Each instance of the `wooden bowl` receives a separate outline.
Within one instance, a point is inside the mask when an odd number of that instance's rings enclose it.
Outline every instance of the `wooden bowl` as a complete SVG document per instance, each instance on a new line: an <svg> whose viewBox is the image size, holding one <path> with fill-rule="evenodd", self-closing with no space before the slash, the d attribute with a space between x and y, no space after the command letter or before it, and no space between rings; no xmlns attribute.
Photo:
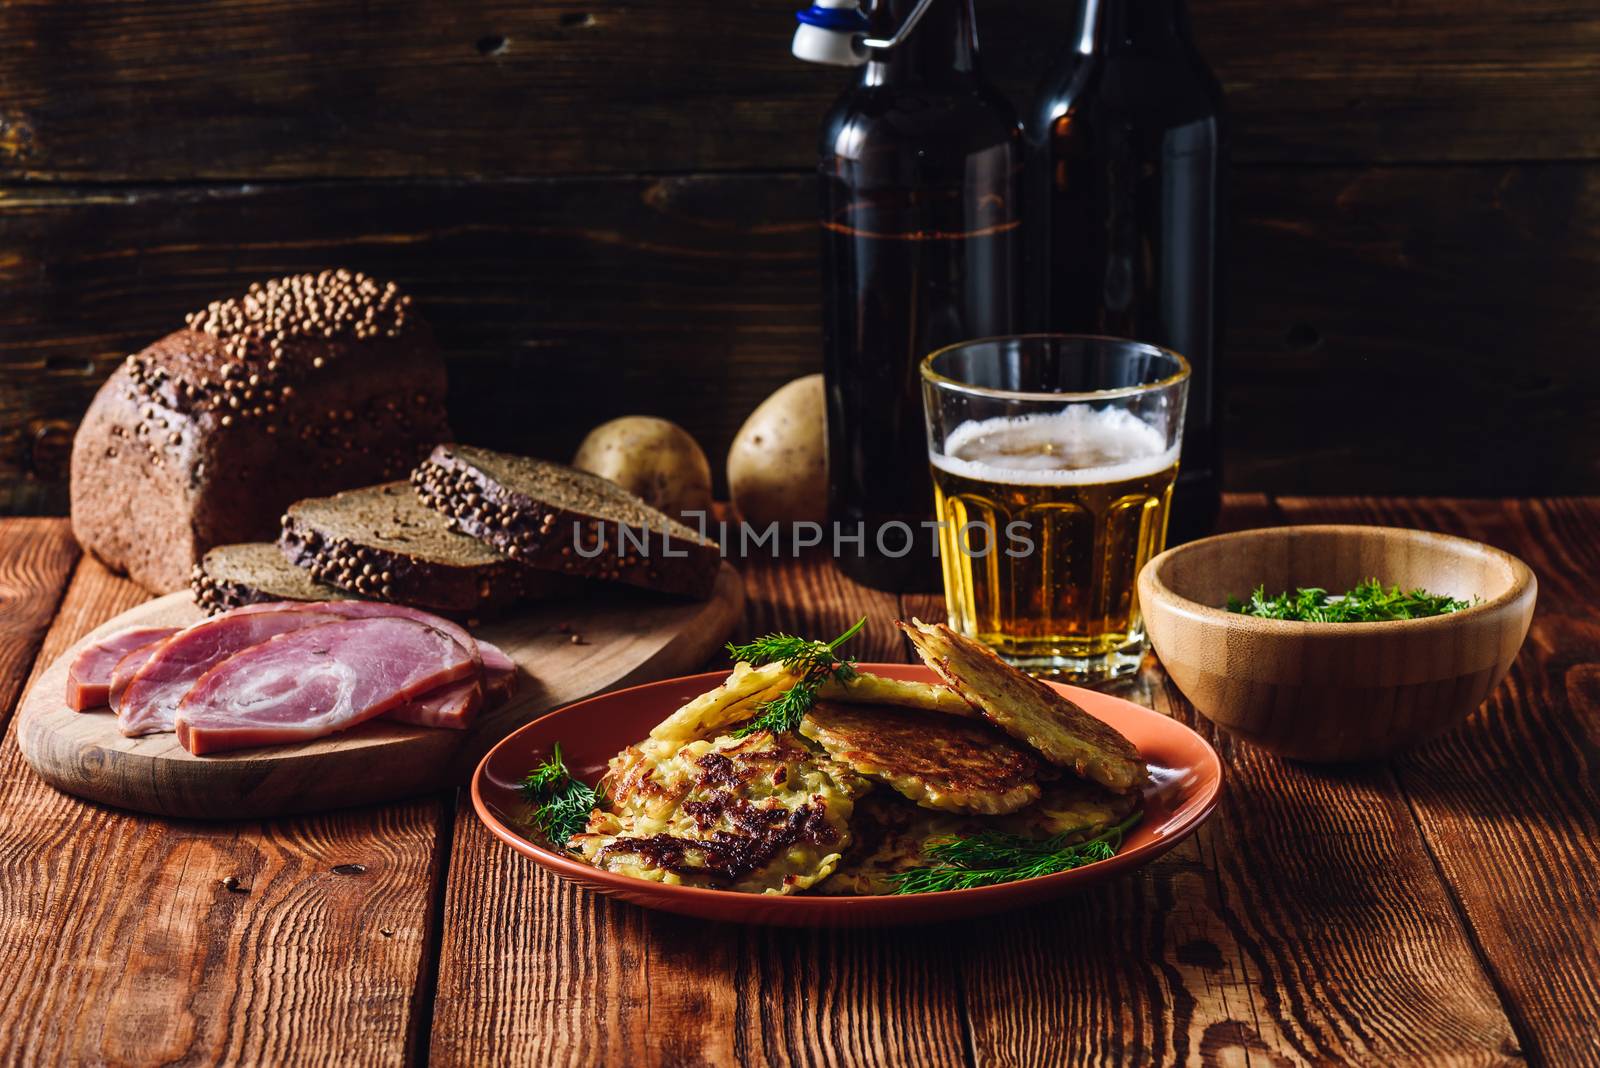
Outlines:
<svg viewBox="0 0 1600 1068"><path fill-rule="evenodd" d="M1284 757L1323 763L1384 757L1457 725L1482 703L1507 672L1528 631L1536 597L1536 579L1525 563L1503 551L1462 538L1415 530L1347 525L1322 525L1253 530L1207 538L1166 551L1149 562L1137 580L1147 633L1166 670L1195 707L1218 726ZM1372 623L1316 623L1263 619L1224 610L1229 596L1246 597L1262 583L1270 594L1298 587L1321 587L1337 593L1369 579L1479 602L1456 613L1423 619Z"/></svg>

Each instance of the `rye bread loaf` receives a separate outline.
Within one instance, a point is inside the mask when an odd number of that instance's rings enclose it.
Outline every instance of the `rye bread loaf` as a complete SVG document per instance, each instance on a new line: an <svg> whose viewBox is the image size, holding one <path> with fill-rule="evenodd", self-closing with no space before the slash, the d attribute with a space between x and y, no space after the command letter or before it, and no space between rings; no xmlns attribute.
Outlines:
<svg viewBox="0 0 1600 1068"><path fill-rule="evenodd" d="M71 465L72 528L82 545L109 566L157 593L184 588L194 564L213 546L275 537L278 516L293 500L403 475L436 441L449 436L444 407L445 372L430 333L397 289L357 273L327 270L251 286L247 293L188 316L187 326L129 357L101 388L76 434Z"/></svg>
<svg viewBox="0 0 1600 1068"><path fill-rule="evenodd" d="M283 601L324 601L349 599L356 595L313 578L310 572L289 562L276 544L269 542L250 542L213 547L194 568L190 584L197 605L209 615L250 604Z"/></svg>
<svg viewBox="0 0 1600 1068"><path fill-rule="evenodd" d="M312 578L370 598L455 614L493 612L524 598L547 596L573 588L577 583L554 574L531 573L488 544L452 529L443 515L422 503L406 482L398 481L293 503L282 518L279 548L288 561L307 570Z"/></svg>
<svg viewBox="0 0 1600 1068"><path fill-rule="evenodd" d="M495 547L526 568L619 582L668 593L703 598L711 594L721 561L717 544L653 508L609 480L555 463L454 444L440 445L411 475L419 497L445 516L458 529Z"/></svg>

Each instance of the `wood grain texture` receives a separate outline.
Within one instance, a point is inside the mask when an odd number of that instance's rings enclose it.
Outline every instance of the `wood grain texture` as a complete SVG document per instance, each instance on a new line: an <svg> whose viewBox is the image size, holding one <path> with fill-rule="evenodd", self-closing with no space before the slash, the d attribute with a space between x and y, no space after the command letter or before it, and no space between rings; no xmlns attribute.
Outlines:
<svg viewBox="0 0 1600 1068"><path fill-rule="evenodd" d="M710 598L696 602L628 590L592 591L577 601L532 605L509 616L473 628L473 633L500 648L520 667L517 690L507 699L481 712L466 732L421 728L379 719L331 736L289 746L269 746L196 757L185 751L171 732L124 738L109 708L74 713L64 702L67 672L78 650L122 630L153 626L183 626L203 618L187 590L147 602L102 624L44 670L21 700L13 732L28 763L51 785L88 800L154 814L202 819L264 817L395 800L448 789L465 782L485 752L514 729L554 709L608 690L690 672L726 640L741 614L743 594L738 572L724 563Z"/></svg>
<svg viewBox="0 0 1600 1068"><path fill-rule="evenodd" d="M1600 630L1594 607L1600 600L1600 499L1489 501L1338 499L1284 499L1281 509L1289 522L1362 521L1443 531L1481 540L1519 555L1534 568L1540 583L1540 601L1527 645L1504 685L1463 727L1395 762L1395 776L1513 1017L1530 1058L1551 1063L1600 1064L1600 1040L1592 1023L1600 1014L1600 982L1592 947L1600 944L1600 671Z"/></svg>
<svg viewBox="0 0 1600 1068"><path fill-rule="evenodd" d="M1506 495L1591 492L1600 487L1600 438L1588 431L1600 394L1600 365L1557 355L1600 330L1600 305L1585 295L1600 279L1600 246L1585 235L1600 235L1600 167L1558 165L1549 167L1336 169L1238 176L1235 278L1227 343L1224 428L1229 485L1272 492ZM1397 419L1395 404L1422 404L1426 418Z"/></svg>
<svg viewBox="0 0 1600 1068"><path fill-rule="evenodd" d="M601 0L583 5L477 0L446 4L409 0L377 6L344 0L288 5L239 0L207 5L29 1L0 8L0 38L14 43L0 90L0 176L33 180L480 175L809 168L821 116L848 76L789 57L791 7L775 4ZM1592 158L1600 153L1600 13L1562 0L1325 4L1312 0L1195 0L1192 11L1202 49L1223 82L1237 120L1237 155L1244 161ZM1048 58L1065 43L1074 5L997 0L979 10L987 67L1016 100L1026 99Z"/></svg>
<svg viewBox="0 0 1600 1068"><path fill-rule="evenodd" d="M820 366L811 181L793 178L500 183L492 186L402 185L253 186L211 190L29 191L0 196L0 234L16 255L0 260L0 465L0 511L64 509L67 461L73 429L98 384L124 355L181 324L185 312L242 292L251 280L300 270L304 264L348 264L397 281L415 295L449 362L451 419L458 432L478 444L566 459L591 426L617 415L650 412L689 426L717 463L744 417L778 385Z"/></svg>
<svg viewBox="0 0 1600 1068"><path fill-rule="evenodd" d="M962 1062L964 1048L954 956L945 942L916 931L805 932L708 925L632 908L566 885L494 841L465 804L457 812L447 891L432 1046L432 1063L828 1065L842 1063L948 1065ZM865 614L871 620L855 651L863 659L900 659L899 639L888 624L896 612L895 598L854 585L817 557L778 566L758 560L746 564L747 612L743 630L836 634Z"/></svg>
<svg viewBox="0 0 1600 1068"><path fill-rule="evenodd" d="M70 578L80 553L65 520L33 518L0 520L0 731L4 730Z"/></svg>
<svg viewBox="0 0 1600 1068"><path fill-rule="evenodd" d="M1515 1034L1438 880L1401 797L1384 768L1327 777L1211 736L1226 760L1228 779L1222 809L1196 838L1122 884L1040 915L971 929L963 946L962 969L978 1060L998 1063L1225 1063L1422 1065L1520 1063ZM1174 690L1150 680L1156 707L1205 730Z"/></svg>
<svg viewBox="0 0 1600 1068"><path fill-rule="evenodd" d="M1312 771L1218 736L1230 777L1224 808L1197 838L1137 876L1058 905L963 928L893 933L753 932L647 914L567 888L496 845L469 815L457 812L435 1001L428 978L429 887L443 812L433 802L268 824L204 825L130 817L57 795L25 769L10 735L0 746L0 974L15 977L0 1013L10 1055L22 1061L358 1063L401 1060L410 1034L444 1064L519 1059L550 1063L1110 1063L1595 1063L1597 901L1596 685L1600 501L1282 501L1230 498L1225 525L1271 520L1388 522L1474 536L1527 558L1541 578L1541 605L1527 652L1487 708L1460 730L1392 765ZM874 621L937 608L927 597L897 604L811 562L752 568L749 628L830 629L867 612ZM40 653L46 663L93 626L145 596L83 560ZM1157 671L1128 682L1127 693L1210 733ZM872 626L861 655L896 657L887 627ZM26 526L35 536L64 526L0 521L0 545ZM431 1038L416 1007L437 1006Z"/></svg>
<svg viewBox="0 0 1600 1068"><path fill-rule="evenodd" d="M1462 722L1496 689L1522 648L1534 609L1538 583L1523 561L1495 548L1433 532L1334 524L1243 531L1168 550L1151 560L1137 577L1138 598L1151 644L1168 676L1202 714L1229 733L1289 759L1326 763L1379 759L1404 750ZM1471 603L1470 610L1425 621L1389 621L1353 625L1292 623L1223 611L1223 606L1261 586L1271 595L1308 586L1343 592L1375 577L1406 590L1423 589Z"/></svg>
<svg viewBox="0 0 1600 1068"><path fill-rule="evenodd" d="M567 458L590 427L619 414L651 413L679 421L702 442L720 481L723 453L744 417L776 387L820 366L814 191L809 175L446 184L12 190L0 203L0 331L0 512L64 510L70 437L94 390L122 356L180 324L184 313L264 277L341 262L398 280L415 294L450 362L452 420L461 433L489 446ZM1229 484L1242 489L1487 493L1558 492L1600 488L1600 439L1587 430L1600 398L1600 365L1571 340L1600 333L1600 165L1242 171L1237 177L1238 221L1223 414ZM1428 398L1428 419L1395 419L1373 390ZM1311 394L1339 419L1306 417Z"/></svg>
<svg viewBox="0 0 1600 1068"><path fill-rule="evenodd" d="M1521 1062L1516 1035L1437 877L1399 789L1383 766L1327 772L1292 764L1222 735L1196 713L1151 659L1140 676L1108 684L1108 689L1180 719L1206 736L1223 756L1227 778L1221 810L1194 838L1128 880L1023 916L974 924L961 935L960 964L976 1062L1009 1065L1045 1064L1262 1063L1484 1064ZM1273 503L1258 496L1229 495L1220 525L1230 530L1272 519ZM925 596L902 599L906 612L940 612L939 602Z"/></svg>
<svg viewBox="0 0 1600 1068"><path fill-rule="evenodd" d="M78 801L45 785L25 766L10 732L0 744L0 972L9 978L0 1018L8 1056L22 1063L174 1063L393 1064L403 1059L414 1031L442 806L434 800L265 824L198 824L134 816ZM47 663L100 621L145 599L144 592L86 560L76 573L40 656Z"/></svg>

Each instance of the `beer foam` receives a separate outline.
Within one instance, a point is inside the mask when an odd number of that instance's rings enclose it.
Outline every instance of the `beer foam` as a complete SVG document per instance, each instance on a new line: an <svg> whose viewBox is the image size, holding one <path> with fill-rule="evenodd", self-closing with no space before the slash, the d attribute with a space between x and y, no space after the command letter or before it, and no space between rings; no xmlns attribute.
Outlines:
<svg viewBox="0 0 1600 1068"><path fill-rule="evenodd" d="M1156 475L1178 463L1179 446L1167 447L1164 433L1125 409L1072 406L1056 412L968 421L957 426L947 437L943 454L930 454L932 464L944 471L965 478L1016 485L1058 486L1103 483Z"/></svg>

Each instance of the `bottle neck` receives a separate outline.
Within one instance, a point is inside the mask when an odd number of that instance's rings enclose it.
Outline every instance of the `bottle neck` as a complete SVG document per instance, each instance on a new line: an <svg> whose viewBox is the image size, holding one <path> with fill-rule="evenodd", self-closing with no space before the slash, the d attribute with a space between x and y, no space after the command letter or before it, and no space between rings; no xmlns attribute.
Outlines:
<svg viewBox="0 0 1600 1068"><path fill-rule="evenodd" d="M873 52L863 74L866 84L882 84L888 80L933 82L971 74L977 70L977 42L973 0L933 0L932 5L905 41L893 49ZM867 13L872 36L887 38L908 18L917 0L873 0Z"/></svg>
<svg viewBox="0 0 1600 1068"><path fill-rule="evenodd" d="M1186 0L1080 0L1078 10L1079 18L1074 30L1079 51L1114 52L1129 47L1149 44L1171 39L1188 40L1190 31Z"/></svg>

